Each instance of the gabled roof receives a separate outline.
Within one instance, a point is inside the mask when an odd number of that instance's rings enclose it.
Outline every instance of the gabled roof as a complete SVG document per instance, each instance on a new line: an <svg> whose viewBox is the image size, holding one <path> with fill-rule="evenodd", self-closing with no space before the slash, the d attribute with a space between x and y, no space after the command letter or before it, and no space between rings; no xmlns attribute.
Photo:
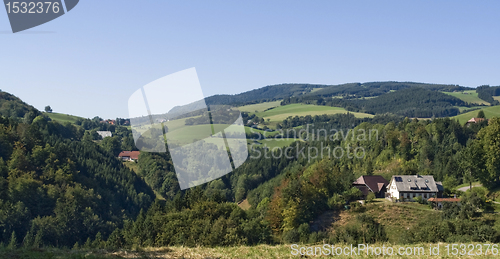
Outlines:
<svg viewBox="0 0 500 259"><path fill-rule="evenodd" d="M389 183L386 179L379 175L372 175L368 176L362 176L357 179L353 184L364 185L366 185L371 191L376 193L381 191L383 187L388 185Z"/></svg>
<svg viewBox="0 0 500 259"><path fill-rule="evenodd" d="M399 192L439 192L436 182L434 180L433 176L429 175L394 175L391 180L391 185L394 181Z"/></svg>
<svg viewBox="0 0 500 259"><path fill-rule="evenodd" d="M442 182L436 182L436 183L438 190L438 191L443 192L444 192L444 188Z"/></svg>
<svg viewBox="0 0 500 259"><path fill-rule="evenodd" d="M139 156L140 152L138 151L123 151L117 156L120 157L130 157L132 159L137 160Z"/></svg>

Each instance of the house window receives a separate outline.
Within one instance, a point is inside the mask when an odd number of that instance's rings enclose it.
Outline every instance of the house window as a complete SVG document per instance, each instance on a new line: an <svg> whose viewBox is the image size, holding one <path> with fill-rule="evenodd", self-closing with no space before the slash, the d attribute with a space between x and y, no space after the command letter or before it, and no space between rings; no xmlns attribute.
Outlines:
<svg viewBox="0 0 500 259"><path fill-rule="evenodd" d="M404 193L404 198L407 198L407 193Z"/></svg>

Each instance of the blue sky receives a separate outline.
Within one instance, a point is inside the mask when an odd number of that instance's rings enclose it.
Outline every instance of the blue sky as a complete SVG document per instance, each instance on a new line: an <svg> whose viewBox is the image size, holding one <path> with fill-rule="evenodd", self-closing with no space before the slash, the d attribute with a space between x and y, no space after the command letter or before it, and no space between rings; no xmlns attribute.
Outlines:
<svg viewBox="0 0 500 259"><path fill-rule="evenodd" d="M232 1L82 1L69 13L55 20L25 32L12 34L5 10L0 10L0 89L14 94L41 110L46 105L51 105L54 111L89 117L98 115L104 118L128 117L127 102L130 95L142 86L166 75L192 67L196 68L205 95L222 94L234 94L272 84L287 83L308 83L331 84L377 81L408 81L455 84L474 87L484 84L500 85L500 15L500 2L495 1Z"/></svg>

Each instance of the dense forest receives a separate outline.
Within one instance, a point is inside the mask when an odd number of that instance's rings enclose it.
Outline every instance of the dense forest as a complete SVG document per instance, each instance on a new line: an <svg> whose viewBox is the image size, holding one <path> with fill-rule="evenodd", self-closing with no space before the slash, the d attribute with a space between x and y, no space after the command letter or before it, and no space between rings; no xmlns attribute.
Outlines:
<svg viewBox="0 0 500 259"><path fill-rule="evenodd" d="M348 96L343 98L326 98L315 96L291 97L283 100L280 104L285 105L291 103L301 103L323 105L341 107L345 108L350 111L359 112L363 112L371 114L381 114L390 113L402 116L424 118L453 116L458 115L460 111L457 106L469 107L472 105L454 97L440 92L418 87L406 88L393 92L388 92L374 98L353 98Z"/></svg>
<svg viewBox="0 0 500 259"><path fill-rule="evenodd" d="M144 181L115 158L116 152L130 145L127 138L131 138L130 132L87 119L79 126L54 122L33 108L19 101L16 97L3 92L3 96L8 96L9 107L17 107L20 112L10 117L0 116L0 212L0 242L7 244L12 240L24 243L37 241L37 246L46 245L71 247L76 243L84 244L87 239L94 239L97 235L108 236L115 229L123 226L125 220L135 219L141 209L147 209L154 200L154 194ZM97 143L92 133L101 128L112 130L115 136ZM2 107L7 107L2 99ZM11 106L13 102L18 106Z"/></svg>
<svg viewBox="0 0 500 259"><path fill-rule="evenodd" d="M456 91L470 90L470 88L454 85L431 84L407 82L371 82L367 83L352 83L336 85L291 84L272 85L234 95L216 95L205 98L206 105L231 105L235 106L256 103L292 98L299 98L304 101L319 100L324 98L335 97L352 98L373 97L382 95L394 91L412 88L422 88L434 92L441 91L445 91L449 92ZM200 104L196 102L185 107L196 107ZM172 111L182 110L184 107L175 107ZM192 108L189 110L198 110Z"/></svg>
<svg viewBox="0 0 500 259"><path fill-rule="evenodd" d="M0 90L0 116L15 118L23 118L30 110L34 110L34 107L31 106L25 103L15 96L12 95L6 92L4 92Z"/></svg>
<svg viewBox="0 0 500 259"><path fill-rule="evenodd" d="M339 85L325 87L317 91L305 94L304 98L319 97L323 98L336 96L355 97L359 98L362 97L372 97L381 95L392 91L396 91L411 88L422 88L433 91L445 91L450 92L454 91L467 90L468 88L455 85L426 84L422 83L403 82L371 82L367 83L354 83Z"/></svg>
<svg viewBox="0 0 500 259"><path fill-rule="evenodd" d="M487 85L483 85L476 88L476 92L478 93L478 97L483 100L492 104L493 105L499 105L500 103L492 97L495 96L500 96L500 88L499 86L495 87L491 87Z"/></svg>

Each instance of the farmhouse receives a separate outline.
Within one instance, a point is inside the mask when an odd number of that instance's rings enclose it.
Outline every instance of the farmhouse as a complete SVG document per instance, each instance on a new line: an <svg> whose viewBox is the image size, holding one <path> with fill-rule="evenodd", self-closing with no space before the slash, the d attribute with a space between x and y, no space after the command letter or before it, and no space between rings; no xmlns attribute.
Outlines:
<svg viewBox="0 0 500 259"><path fill-rule="evenodd" d="M390 198L394 201L410 201L417 197L421 197L426 200L433 197L439 197L442 195L443 189L441 182L435 182L433 176L429 175L421 176L423 175L394 175L389 184L388 191L386 194L386 198Z"/></svg>
<svg viewBox="0 0 500 259"><path fill-rule="evenodd" d="M484 121L485 121L485 118L470 118L472 119L468 120L466 124L477 123Z"/></svg>
<svg viewBox="0 0 500 259"><path fill-rule="evenodd" d="M123 151L117 156L121 159L125 161L134 161L138 160L138 159L140 152L138 151Z"/></svg>
<svg viewBox="0 0 500 259"><path fill-rule="evenodd" d="M385 192L386 194L386 189L389 183L386 179L379 175L373 175L367 176L369 175L365 176L362 176L352 183L354 187L358 188L363 194L364 198L370 193L374 193L377 198L384 198Z"/></svg>

